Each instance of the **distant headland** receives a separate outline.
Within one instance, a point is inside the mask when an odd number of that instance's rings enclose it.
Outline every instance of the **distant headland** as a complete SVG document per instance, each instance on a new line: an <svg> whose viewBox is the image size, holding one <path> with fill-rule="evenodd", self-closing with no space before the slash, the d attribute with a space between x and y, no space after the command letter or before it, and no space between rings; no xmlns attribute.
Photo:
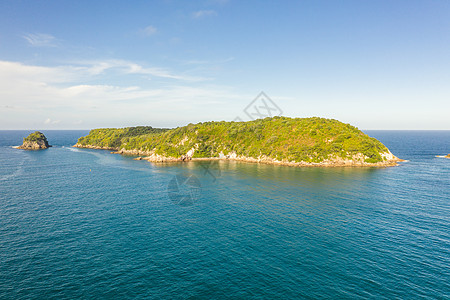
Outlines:
<svg viewBox="0 0 450 300"><path fill-rule="evenodd" d="M120 128L111 128L93 129L87 136L79 138L74 147L96 149L112 150L119 154L139 156L143 159L154 162L175 161L210 160L231 160L297 166L373 166L377 167L394 166L401 160L392 154L387 147L374 138L368 136L355 127L336 120L316 117L304 118L274 117L245 122L207 122L189 125L172 129L154 128L147 126Z"/></svg>
<svg viewBox="0 0 450 300"><path fill-rule="evenodd" d="M23 143L21 146L17 147L17 149L30 150L42 150L51 147L48 143L47 139L44 134L38 131L32 133L23 139Z"/></svg>

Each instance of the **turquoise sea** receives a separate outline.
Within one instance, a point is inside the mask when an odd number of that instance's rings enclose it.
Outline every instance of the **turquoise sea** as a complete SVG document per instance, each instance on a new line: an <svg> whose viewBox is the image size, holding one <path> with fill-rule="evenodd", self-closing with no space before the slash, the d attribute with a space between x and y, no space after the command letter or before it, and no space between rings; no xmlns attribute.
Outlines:
<svg viewBox="0 0 450 300"><path fill-rule="evenodd" d="M43 131L54 147L43 151L26 151L13 149L30 131L0 131L0 299L101 299L107 298L188 299L450 299L450 159L434 157L450 153L450 131L366 131L369 135L378 138L398 157L409 160L396 168L301 168L230 162L157 164L112 154L107 151L77 149L69 147L88 131Z"/></svg>

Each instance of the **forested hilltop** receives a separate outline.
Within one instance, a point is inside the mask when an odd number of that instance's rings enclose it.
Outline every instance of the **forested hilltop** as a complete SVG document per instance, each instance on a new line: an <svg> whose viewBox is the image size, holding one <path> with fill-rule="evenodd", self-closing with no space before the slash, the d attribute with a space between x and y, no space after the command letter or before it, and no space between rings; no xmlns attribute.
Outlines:
<svg viewBox="0 0 450 300"><path fill-rule="evenodd" d="M315 117L305 118L274 117L245 122L207 122L189 125L172 129L153 128L149 126L130 127L121 129L107 128L91 130L88 136L81 137L75 147L105 149L115 150L125 154L148 155L148 159L154 161L204 159L231 159L268 162L291 164L326 164L349 165L392 164L399 160L379 141L366 135L355 127L335 120Z"/></svg>
<svg viewBox="0 0 450 300"><path fill-rule="evenodd" d="M23 143L21 146L17 147L17 149L30 150L42 150L51 147L48 143L47 139L44 134L38 131L35 132L30 134L26 137L23 139Z"/></svg>

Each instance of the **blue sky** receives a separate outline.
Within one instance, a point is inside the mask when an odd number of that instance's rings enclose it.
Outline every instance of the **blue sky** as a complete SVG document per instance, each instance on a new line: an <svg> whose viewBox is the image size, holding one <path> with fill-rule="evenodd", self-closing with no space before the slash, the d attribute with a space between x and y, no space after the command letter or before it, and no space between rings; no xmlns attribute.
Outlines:
<svg viewBox="0 0 450 300"><path fill-rule="evenodd" d="M159 127L173 127L201 121L247 119L243 110L262 90L282 109L284 116L297 117L316 116L334 118L364 129L450 129L450 1L252 1L220 0L188 1L4 1L0 1L0 129L82 129L144 125Z"/></svg>

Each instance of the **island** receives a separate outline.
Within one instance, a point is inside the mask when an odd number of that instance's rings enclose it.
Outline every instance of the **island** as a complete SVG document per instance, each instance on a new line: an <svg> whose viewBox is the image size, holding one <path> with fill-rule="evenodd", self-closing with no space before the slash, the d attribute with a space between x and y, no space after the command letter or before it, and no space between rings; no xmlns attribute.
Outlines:
<svg viewBox="0 0 450 300"><path fill-rule="evenodd" d="M156 128L149 126L144 126L121 128L104 128L91 130L87 136L79 138L74 147L83 148L111 150L119 154L138 156L142 159L153 162L208 160L230 160L296 166L373 166L377 167L394 166L401 160L395 156L379 141L367 135L354 126L336 120L316 117L306 118L273 117L244 122L206 122L195 124L190 124L172 129Z"/></svg>
<svg viewBox="0 0 450 300"><path fill-rule="evenodd" d="M42 150L51 147L48 143L47 139L44 134L38 131L32 133L23 139L23 143L21 146L17 147L18 149L29 150Z"/></svg>

